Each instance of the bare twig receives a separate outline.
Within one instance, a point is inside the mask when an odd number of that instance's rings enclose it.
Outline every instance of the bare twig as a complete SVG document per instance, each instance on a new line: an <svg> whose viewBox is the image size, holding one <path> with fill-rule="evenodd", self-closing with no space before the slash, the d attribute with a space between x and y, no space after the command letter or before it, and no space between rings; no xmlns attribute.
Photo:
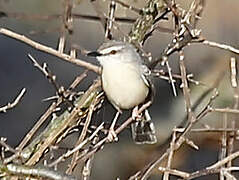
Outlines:
<svg viewBox="0 0 239 180"><path fill-rule="evenodd" d="M217 168L213 169L207 169L207 168L202 170L191 173L189 173L181 171L174 169L168 169L163 167L159 167L158 170L165 173L166 172L172 175L180 177L186 180L189 180L194 179L198 177L201 177L206 175L215 174L220 172L220 169ZM230 176L231 177L235 177L230 174L230 171L238 171L239 169L238 167L232 167L230 168L224 168L222 169L223 173L226 177ZM236 180L235 178L231 178L231 180Z"/></svg>
<svg viewBox="0 0 239 180"><path fill-rule="evenodd" d="M73 4L72 0L64 0L63 2L63 6L64 12L63 10L62 20L61 35L59 38L58 43L58 49L59 53L64 53L64 50L66 42L66 35L67 33L71 35L72 35L73 31L73 21L72 14ZM72 54L72 50L70 56L73 57L75 57Z"/></svg>
<svg viewBox="0 0 239 180"><path fill-rule="evenodd" d="M211 41L205 40L203 40L202 43L209 46L214 47L215 47L229 51L236 54L239 54L239 49L237 49L229 45L219 43Z"/></svg>
<svg viewBox="0 0 239 180"><path fill-rule="evenodd" d="M30 131L24 138L21 142L16 149L19 151L21 151L24 147L29 141L36 132L49 116L62 101L61 97L57 102L53 102L47 110L41 117Z"/></svg>
<svg viewBox="0 0 239 180"><path fill-rule="evenodd" d="M0 112L5 112L9 109L13 108L18 104L25 93L26 92L26 88L23 88L21 91L12 103L8 103L8 104L2 107L0 107Z"/></svg>
<svg viewBox="0 0 239 180"><path fill-rule="evenodd" d="M99 73L99 67L90 63L87 62L79 59L75 59L73 58L69 55L62 53L60 53L56 50L47 46L43 45L28 38L23 35L18 34L14 32L4 28L0 28L0 34L3 34L7 36L18 40L24 43L29 45L38 50L42 51L60 58L64 60L72 63L86 68L97 73Z"/></svg>
<svg viewBox="0 0 239 180"><path fill-rule="evenodd" d="M6 152L9 151L13 153L16 153L16 150L10 146L6 143L6 138L0 137L0 146L4 147L4 151Z"/></svg>
<svg viewBox="0 0 239 180"><path fill-rule="evenodd" d="M30 131L24 138L21 143L20 143L16 149L20 152L29 141L36 132L49 116L51 114L52 114L58 105L63 101L62 97L58 97L60 98L56 101L58 102L53 102L47 110L41 117L38 121ZM81 74L81 75L76 78L70 86L69 89L70 90L74 89L86 76L87 71L86 71Z"/></svg>
<svg viewBox="0 0 239 180"><path fill-rule="evenodd" d="M159 170L159 171L163 172L167 172L173 175L175 175L183 178L189 180L206 175L218 173L220 173L220 171L228 171L226 172L235 171L239 171L239 167L234 167L219 169L223 166L230 161L238 157L239 156L239 152L238 151L228 156L212 165L201 170L193 172L194 173L188 173L172 169L169 169L160 167Z"/></svg>
<svg viewBox="0 0 239 180"><path fill-rule="evenodd" d="M208 102L202 110L201 110L196 117L195 121L191 121L185 128L182 133L183 133L178 139L175 144L174 148L177 150L185 140L185 136L191 129L193 124L200 120L201 119L210 112L208 108L210 107L218 95L218 91L214 91L213 95L210 98ZM154 169L161 164L164 159L167 158L170 152L170 148L168 148L163 154L159 156L148 164L140 171L139 171L129 178L129 180L141 179L146 180L150 174L153 170ZM219 80L217 78L216 80L211 88L212 89L216 89L216 86L217 88L219 84ZM221 76L220 77L221 79Z"/></svg>
<svg viewBox="0 0 239 180"><path fill-rule="evenodd" d="M180 51L180 61L179 61L182 80L182 82L181 86L183 90L184 97L186 109L186 111L188 115L188 120L191 121L193 117L191 116L193 116L192 111L192 107L190 97L190 92L187 81L187 77L186 70L184 62L184 55L182 51Z"/></svg>
<svg viewBox="0 0 239 180"><path fill-rule="evenodd" d="M114 19L115 19L116 4L115 0L111 0L110 2L109 11L109 17L107 21L105 33L105 38L108 39L112 39L113 37L112 31Z"/></svg>
<svg viewBox="0 0 239 180"><path fill-rule="evenodd" d="M170 169L162 167L159 167L158 169L159 171L164 173L165 175L165 173L173 175L184 178L186 178L190 177L190 173L188 173L174 169Z"/></svg>
<svg viewBox="0 0 239 180"><path fill-rule="evenodd" d="M170 150L167 163L167 167L165 168L170 169L171 167L172 161L173 159L174 149L176 137L176 131L173 132L172 140L170 144ZM169 173L167 172L165 172L163 178L163 180L168 180L169 178Z"/></svg>
<svg viewBox="0 0 239 180"><path fill-rule="evenodd" d="M51 73L48 68L46 63L43 63L42 67L35 59L32 55L28 54L28 56L33 63L33 65L39 69L53 85L55 88L58 94L62 94L64 90L64 87L59 85L56 80L56 76Z"/></svg>
<svg viewBox="0 0 239 180"><path fill-rule="evenodd" d="M233 94L233 109L238 109L239 105L239 95L237 79L237 62L236 58L232 57L231 56L230 63L231 81L231 85L233 89L234 93ZM237 132L231 132L229 133L228 144L228 155L231 155L233 153L235 140ZM234 114L231 121L231 128L235 129L236 127L236 119L238 118L236 114ZM232 165L233 164L232 161L229 161L227 164L227 168L230 168Z"/></svg>
<svg viewBox="0 0 239 180"><path fill-rule="evenodd" d="M142 14L136 21L131 29L131 31L129 35L130 37L130 42L132 42L135 44L141 44L143 41L147 33L152 27L155 22L155 18L160 14L158 13L164 12L167 8L168 7L164 6L164 2L160 0L161 4L157 1L151 0L149 1L148 1L146 6L143 10Z"/></svg>
<svg viewBox="0 0 239 180"><path fill-rule="evenodd" d="M85 138L89 125L91 121L92 115L94 111L95 105L97 104L98 100L102 94L101 94L93 101L94 102L90 105L88 114L82 130L81 133L81 134L78 140L75 145L75 147L79 146L83 141ZM72 158L71 163L69 167L66 172L67 172L67 174L73 173L72 172L76 165L76 160L79 154L79 151L75 151ZM101 127L100 131L102 129Z"/></svg>
<svg viewBox="0 0 239 180"><path fill-rule="evenodd" d="M238 157L239 155L239 151L237 151L235 152L221 160L212 165L205 169L215 169L220 167L230 161Z"/></svg>
<svg viewBox="0 0 239 180"><path fill-rule="evenodd" d="M65 159L66 158L70 156L81 149L84 146L88 143L93 140L93 139L97 134L103 127L103 122L94 132L91 136L87 138L76 146L75 148L69 151L61 156L56 160L50 164L49 163L48 167L52 167L54 166Z"/></svg>
<svg viewBox="0 0 239 180"><path fill-rule="evenodd" d="M83 168L82 173L82 180L89 180L90 178L92 166L94 155L93 155L88 159L87 159Z"/></svg>
<svg viewBox="0 0 239 180"><path fill-rule="evenodd" d="M232 161L239 156L237 152L233 153L234 142L234 137L239 131L235 124L235 119L231 126L227 125L227 116L229 113L238 114L239 98L238 92L236 64L235 59L231 58L231 82L234 92L234 101L233 108L215 108L213 105L214 100L218 95L217 93L213 94L208 103L205 105L197 116L194 112L194 105L192 105L188 83L192 82L196 84L203 84L199 82L192 80L186 72L186 66L184 60L183 48L189 45L189 43L196 41L206 45L223 49L234 53L239 54L239 50L227 45L217 43L206 40L200 40L199 37L201 30L196 28L197 23L203 10L205 0L193 0L188 11L184 10L177 4L175 0L149 0L145 8L141 9L135 9L120 0L110 0L113 4L117 3L126 8L132 9L140 15L133 27L129 36L129 41L134 42L139 48L143 43L148 32L153 32L156 28L157 19L160 18L160 13L172 13L175 25L174 32L174 37L172 41L165 50L160 59L167 63L170 55L175 52L179 52L179 60L181 75L172 74L168 63L168 76L160 75L165 79L169 80L172 85L174 94L176 94L175 82L174 78L179 78L182 82L182 87L187 115L187 126L183 128L179 128L175 129L170 146L159 158L152 162L141 171L138 172L129 179L139 179L146 180L149 176L154 168L160 164L164 160L168 157L167 167L160 167L159 171L163 172L165 180L169 179L170 174L186 179L191 179L202 176L217 173L221 173L221 179L235 179L231 171L238 171L239 167L232 167ZM54 166L68 157L73 155L70 170L71 173L76 164L83 160L85 161L85 166L83 173L83 179L89 179L92 159L96 152L102 148L107 142L107 137L103 138L92 147L83 149L80 154L78 150L82 148L93 139L86 138L86 133L90 126L89 124L95 105L93 98L90 102L90 108L88 105L85 112L82 107L77 106L67 112L66 118L62 116L64 120L68 119L68 122L51 136L55 136L51 139L45 133L43 137L43 141L36 141L25 149L22 149L35 133L36 129L33 130L33 134L29 134L29 138L20 145L20 150L30 150L32 158L26 163L30 165L35 163L47 148L59 140L64 132L68 130L77 120L79 124L83 124L83 128L80 137L73 150L68 151L48 166ZM189 137L187 137L190 132L200 132L222 133L222 141L221 156L218 162L204 169L191 173L184 172L171 168L175 151L179 149L184 142L197 149L199 149ZM60 48L60 52L37 43L17 34L12 35L8 30L0 28L0 32L6 35L17 39L26 43L39 50L43 51L92 70L98 73L99 69L98 67L75 58L75 50L69 55L63 53L64 45ZM210 112L218 112L224 114L223 128L212 128L208 126L204 128L192 129L193 125ZM109 28L105 36L111 39L112 34L111 32L112 28L119 28L115 21L117 19L114 14L115 9L112 7L108 17L102 13L96 19L101 19L104 26L107 19ZM72 5L67 5L64 14L60 16L65 20L65 25L68 25L67 20L74 17L71 11ZM116 129L116 135L123 130L132 122L132 118L128 118L120 127ZM227 135L230 134L229 141L229 146L226 150ZM100 129L96 129L92 134L94 139ZM87 117L85 123L79 122L83 117ZM221 80L218 80L217 84L209 89L210 91L218 85ZM65 36L61 36L61 40L65 45ZM48 112L43 119L49 116ZM71 0L65 0L65 2L71 2ZM33 146L38 148L31 150ZM17 156L20 152L14 152ZM63 120L57 117L57 120ZM178 138L175 137L178 132ZM69 94L66 90L64 93ZM54 107L58 106L54 103ZM50 113L54 112L51 109ZM37 153L33 153L35 150Z"/></svg>
<svg viewBox="0 0 239 180"><path fill-rule="evenodd" d="M169 81L171 84L173 91L173 93L176 98L177 94L177 93L175 85L175 80L173 78L172 74L172 70L169 64L169 63L167 59L166 63L169 75Z"/></svg>
<svg viewBox="0 0 239 180"><path fill-rule="evenodd" d="M170 81L169 72L164 72L163 70L159 70L155 69L152 72L152 76L155 76L165 80ZM196 85L208 86L206 84L200 81L193 79L193 74L188 74L187 77L187 81ZM172 78L178 79L182 79L181 75L177 74L171 74ZM175 81L174 79L173 81Z"/></svg>
<svg viewBox="0 0 239 180"><path fill-rule="evenodd" d="M70 112L66 111L58 117L57 117L51 121L51 122L48 126L39 136L34 139L34 141L25 148L22 150L21 154L24 158L29 160L26 163L26 165L32 165L36 163L39 159L43 153L52 143L56 141L59 137L70 125L74 124L75 121L79 120L83 117L85 116L86 111L81 110L84 109L88 110L88 107L97 95L99 92L100 82L98 79L97 81L93 83L89 89L85 92L83 96L76 101L77 106L73 108Z"/></svg>
<svg viewBox="0 0 239 180"><path fill-rule="evenodd" d="M226 113L230 113L237 114L239 113L239 110L238 109L224 108L218 108L208 107L208 109L212 112Z"/></svg>
<svg viewBox="0 0 239 180"><path fill-rule="evenodd" d="M115 2L126 8L128 8L128 9L133 11L137 13L138 14L142 13L142 10L134 7L130 5L129 5L124 2L120 0L115 0Z"/></svg>
<svg viewBox="0 0 239 180"><path fill-rule="evenodd" d="M62 14L42 15L44 14L33 14L29 15L24 13L16 13L6 12L0 11L0 15L1 13L3 14L4 12L4 16L2 17L14 18L18 19L31 20L43 20L49 21L58 19L62 18ZM92 15L88 15L77 13L72 13L72 18L76 19L77 20L81 20L95 21L99 21L101 20L100 17ZM134 23L136 19L128 17L127 18L121 17L115 17L115 20L121 23Z"/></svg>
<svg viewBox="0 0 239 180"><path fill-rule="evenodd" d="M235 133L239 132L239 128L231 127L233 128L194 128L196 129L192 128L190 131L190 132L197 133L203 132L206 133L212 133L210 132L217 133L227 132L230 133ZM179 133L181 133L185 131L185 128L176 128L173 130Z"/></svg>
<svg viewBox="0 0 239 180"><path fill-rule="evenodd" d="M219 160L221 160L225 158L227 154L227 132L225 131L222 132L221 143L221 151L219 155ZM227 127L227 113L224 113L223 116L223 128L226 129ZM221 168L220 175L220 180L224 180L224 174L222 169L226 166L222 166Z"/></svg>
<svg viewBox="0 0 239 180"><path fill-rule="evenodd" d="M106 137L104 138L98 142L95 146L93 146L89 152L87 150L87 152L82 154L78 157L78 161L81 161L83 158L83 160L87 159L97 152L99 150L100 150L103 145L108 141L108 137ZM129 118L119 127L115 130L116 135L117 135L122 131L131 123L132 123L133 119L131 116L130 118ZM151 105L151 102L150 101L148 102L142 106L141 107L138 112L139 114L141 113Z"/></svg>
<svg viewBox="0 0 239 180"><path fill-rule="evenodd" d="M11 164L9 164L5 165L0 162L0 170L1 174L4 173L8 175L9 176L21 176L26 178L26 177L30 178L28 177L36 178L36 177L45 179L64 180L77 180L77 178L76 177L64 174L58 171L56 171L50 170L46 168L34 167L29 167L21 165Z"/></svg>
<svg viewBox="0 0 239 180"><path fill-rule="evenodd" d="M231 84L233 88L236 88L237 86L237 78L236 77L237 73L237 69L236 66L237 68L236 60L233 56L230 60L230 65L231 69L230 67L231 73Z"/></svg>

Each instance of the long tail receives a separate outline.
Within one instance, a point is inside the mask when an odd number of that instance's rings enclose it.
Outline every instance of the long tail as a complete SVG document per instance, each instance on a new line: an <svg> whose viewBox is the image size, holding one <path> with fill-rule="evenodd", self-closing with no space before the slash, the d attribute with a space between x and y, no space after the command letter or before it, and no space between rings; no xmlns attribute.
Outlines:
<svg viewBox="0 0 239 180"><path fill-rule="evenodd" d="M157 140L155 132L155 128L150 116L148 110L145 110L143 115L142 118L136 120L136 122L132 123L131 126L133 140L134 140L136 144L154 144L158 141Z"/></svg>

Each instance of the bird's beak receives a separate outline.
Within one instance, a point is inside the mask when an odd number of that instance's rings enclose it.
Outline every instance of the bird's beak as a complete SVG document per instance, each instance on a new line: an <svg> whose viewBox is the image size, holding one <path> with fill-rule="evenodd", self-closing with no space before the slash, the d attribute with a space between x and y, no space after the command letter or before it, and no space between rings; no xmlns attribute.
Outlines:
<svg viewBox="0 0 239 180"><path fill-rule="evenodd" d="M96 56L100 56L104 55L96 51L92 51L92 52L87 53L87 56L98 57Z"/></svg>

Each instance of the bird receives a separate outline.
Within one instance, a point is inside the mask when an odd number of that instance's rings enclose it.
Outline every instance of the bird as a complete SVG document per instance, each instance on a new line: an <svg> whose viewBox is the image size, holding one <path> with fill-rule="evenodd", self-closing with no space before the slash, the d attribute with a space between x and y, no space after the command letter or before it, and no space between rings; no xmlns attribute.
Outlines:
<svg viewBox="0 0 239 180"><path fill-rule="evenodd" d="M133 45L128 42L118 41L114 40L110 40L105 42L99 47L97 51L92 51L87 55L96 57L99 62L101 66L101 75L102 87L110 103L114 106L118 113L122 113L122 110L126 110L133 109L132 116L135 120L131 125L133 139L136 144L155 144L157 140L155 133L155 129L150 116L146 109L141 117L137 113L138 107L148 101L152 101L154 93L154 88L152 82L149 77L150 71L148 67L144 64L143 60L137 50Z"/></svg>

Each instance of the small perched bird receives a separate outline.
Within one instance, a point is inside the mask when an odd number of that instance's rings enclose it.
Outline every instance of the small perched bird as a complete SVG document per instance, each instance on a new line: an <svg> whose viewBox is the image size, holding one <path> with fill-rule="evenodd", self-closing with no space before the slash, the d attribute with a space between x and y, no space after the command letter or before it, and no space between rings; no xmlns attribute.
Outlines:
<svg viewBox="0 0 239 180"><path fill-rule="evenodd" d="M143 104L148 101L152 101L153 93L153 87L150 81L147 76L150 74L150 70L143 64L143 60L137 52L136 48L129 43L124 42L120 41L113 41L113 40L102 44L99 48L98 51L89 53L88 55L96 57L100 63L102 68L101 78L102 80L102 87L108 99L118 112L122 112L122 110L126 110L135 108L137 112L137 107ZM152 144L157 142L154 128L147 110L146 109L141 118L135 118L136 122L132 123L132 133L134 141L139 144L146 144L144 143Z"/></svg>

